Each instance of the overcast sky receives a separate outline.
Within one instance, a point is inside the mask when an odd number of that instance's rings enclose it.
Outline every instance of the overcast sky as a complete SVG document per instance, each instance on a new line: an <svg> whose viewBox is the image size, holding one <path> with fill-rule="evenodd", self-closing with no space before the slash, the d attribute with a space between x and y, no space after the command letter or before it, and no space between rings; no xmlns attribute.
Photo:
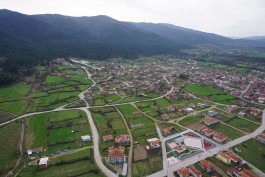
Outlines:
<svg viewBox="0 0 265 177"><path fill-rule="evenodd" d="M73 16L85 16L106 15L121 21L143 22L166 23L170 23L175 25L203 31L210 32L226 36L242 37L249 36L265 36L265 0L0 0L0 8L3 8L28 14L35 14L54 13Z"/></svg>

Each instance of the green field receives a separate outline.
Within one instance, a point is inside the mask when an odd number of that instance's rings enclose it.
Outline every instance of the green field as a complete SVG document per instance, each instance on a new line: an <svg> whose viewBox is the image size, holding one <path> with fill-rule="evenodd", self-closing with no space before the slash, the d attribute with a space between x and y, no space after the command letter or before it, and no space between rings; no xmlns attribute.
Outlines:
<svg viewBox="0 0 265 177"><path fill-rule="evenodd" d="M59 84L65 81L65 78L61 76L47 76L44 82L44 84Z"/></svg>
<svg viewBox="0 0 265 177"><path fill-rule="evenodd" d="M218 132L220 132L226 134L228 137L228 139L233 140L238 138L244 135L243 134L243 133L240 132L235 129L232 128L228 126L221 123L217 123L219 124L216 124L208 127Z"/></svg>
<svg viewBox="0 0 265 177"><path fill-rule="evenodd" d="M21 115L27 111L28 105L26 101L25 100L26 96L30 93L31 87L30 85L22 83L19 83L12 86L0 89L0 110L8 111L9 112L19 115Z"/></svg>
<svg viewBox="0 0 265 177"><path fill-rule="evenodd" d="M139 177L146 176L156 172L160 170L162 170L162 165L161 160L162 162L162 157L158 156L157 157L151 158L150 159L137 162L134 162L133 165L133 177Z"/></svg>
<svg viewBox="0 0 265 177"><path fill-rule="evenodd" d="M144 115L131 105L122 105L117 107L119 108L119 109L123 114L127 122L127 123L131 129L147 125L149 125L153 124L153 121L149 118Z"/></svg>
<svg viewBox="0 0 265 177"><path fill-rule="evenodd" d="M195 84L188 84L185 88L187 91L199 96L206 96L219 94L223 94L223 92L221 90L213 88L214 87L202 86Z"/></svg>
<svg viewBox="0 0 265 177"><path fill-rule="evenodd" d="M16 100L20 100L25 98L25 97L29 92L31 88L31 86L27 84L21 83L19 83L9 87L3 88L0 89L0 102Z"/></svg>
<svg viewBox="0 0 265 177"><path fill-rule="evenodd" d="M237 118L233 119L231 121L229 120L230 121L225 121L227 124L232 125L232 126L244 131L248 133L252 132L257 129L260 125L256 123L254 123L245 119L240 118Z"/></svg>
<svg viewBox="0 0 265 177"><path fill-rule="evenodd" d="M49 165L47 169L46 170L42 170L35 166L25 168L20 172L18 176L24 177L34 176L39 177L54 176L58 177L71 176L98 177L102 177L104 176L102 172L98 169L94 161L93 157L93 153L91 149L86 149L81 151L73 153L70 152L69 154L63 155L57 157L55 156L51 158L50 159Z"/></svg>
<svg viewBox="0 0 265 177"><path fill-rule="evenodd" d="M265 163L263 163L264 161L265 148L265 144L263 144L259 142L254 139L251 139L241 144L234 147L238 149L242 152L240 152L234 151L245 160L253 165L262 171L265 172Z"/></svg>
<svg viewBox="0 0 265 177"><path fill-rule="evenodd" d="M15 164L19 154L18 144L20 136L20 122L13 122L9 124L2 127L0 127L0 152L0 176L5 176L5 175L10 169L10 168L14 167Z"/></svg>
<svg viewBox="0 0 265 177"><path fill-rule="evenodd" d="M66 149L74 149L86 146L92 143L83 143L80 136L87 135L91 135L90 127L87 122L86 114L84 112L77 110L73 110L71 111L65 111L46 113L32 116L27 118L26 125L26 147L27 149L41 146L47 149L46 154L52 154L58 151L62 151Z"/></svg>
<svg viewBox="0 0 265 177"><path fill-rule="evenodd" d="M187 126L196 122L199 122L204 118L200 116L189 116L179 121L179 125L180 124L184 126Z"/></svg>
<svg viewBox="0 0 265 177"><path fill-rule="evenodd" d="M128 134L128 132L124 123L121 116L114 107L110 107L106 108L96 108L90 109L93 118L96 126L98 130L100 138L99 143L100 141L100 147L103 153L109 146L113 146L114 144L114 142L108 142L110 143L103 142L102 136L109 135L113 135L113 137L116 137L122 134Z"/></svg>

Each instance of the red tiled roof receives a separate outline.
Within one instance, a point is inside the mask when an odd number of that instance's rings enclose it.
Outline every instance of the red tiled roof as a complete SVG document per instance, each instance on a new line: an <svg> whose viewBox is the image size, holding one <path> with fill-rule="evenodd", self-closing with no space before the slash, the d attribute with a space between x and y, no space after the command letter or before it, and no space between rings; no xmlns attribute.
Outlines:
<svg viewBox="0 0 265 177"><path fill-rule="evenodd" d="M242 177L258 177L249 171L250 170L243 169L243 170L239 172L239 175Z"/></svg>
<svg viewBox="0 0 265 177"><path fill-rule="evenodd" d="M214 167L213 166L209 161L205 160L201 160L200 163L205 169L209 169Z"/></svg>
<svg viewBox="0 0 265 177"><path fill-rule="evenodd" d="M200 126L198 129L198 131L203 131L207 129L208 129L208 127L203 125L204 126Z"/></svg>
<svg viewBox="0 0 265 177"><path fill-rule="evenodd" d="M108 157L112 158L117 157L115 158L121 157L125 157L125 155L122 151L121 149L117 148L110 148L113 150L109 151Z"/></svg>
<svg viewBox="0 0 265 177"><path fill-rule="evenodd" d="M240 160L240 158L236 156L233 152L229 151L226 152L226 153L232 160L236 162Z"/></svg>
<svg viewBox="0 0 265 177"><path fill-rule="evenodd" d="M258 135L256 136L263 139L265 139L265 133L262 133Z"/></svg>
<svg viewBox="0 0 265 177"><path fill-rule="evenodd" d="M229 156L222 152L219 152L218 155L228 160L231 159Z"/></svg>
<svg viewBox="0 0 265 177"><path fill-rule="evenodd" d="M201 172L194 167L193 165L189 165L188 168L188 169L198 176L202 176Z"/></svg>
<svg viewBox="0 0 265 177"><path fill-rule="evenodd" d="M217 132L219 133L215 133L213 137L216 139L221 140L226 140L228 138L225 134L221 133Z"/></svg>
<svg viewBox="0 0 265 177"><path fill-rule="evenodd" d="M113 135L105 135L107 136L103 136L103 138L104 140L109 139L113 139Z"/></svg>
<svg viewBox="0 0 265 177"><path fill-rule="evenodd" d="M186 168L183 167L183 168L178 169L177 171L180 175L184 176L188 176L190 173L190 171Z"/></svg>

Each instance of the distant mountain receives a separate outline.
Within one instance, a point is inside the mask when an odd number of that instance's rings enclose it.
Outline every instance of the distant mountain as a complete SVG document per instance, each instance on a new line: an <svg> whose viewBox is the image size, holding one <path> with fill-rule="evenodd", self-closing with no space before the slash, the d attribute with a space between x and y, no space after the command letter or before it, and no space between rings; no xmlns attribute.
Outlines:
<svg viewBox="0 0 265 177"><path fill-rule="evenodd" d="M265 42L265 36L252 36L250 37L246 37L242 39L253 40L258 41Z"/></svg>
<svg viewBox="0 0 265 177"><path fill-rule="evenodd" d="M225 43L233 41L232 39L218 35L215 34L202 32L194 30L176 26L175 25L160 23L156 24L152 23L130 23L133 25L137 27L148 31L153 33L164 37L173 41L177 43L181 43L182 45L189 46L199 44L218 44Z"/></svg>
<svg viewBox="0 0 265 177"><path fill-rule="evenodd" d="M65 57L74 56L95 59L104 59L116 57L130 58L134 58L142 55L146 56L166 54L177 55L181 49L191 48L199 44L248 46L255 45L263 45L260 41L248 40L236 40L214 34L197 31L176 26L170 24L136 23L124 22L118 21L107 16L77 17L66 16L55 14L33 15L27 15L4 9L0 11L0 62L2 71L17 73L19 67L24 66L27 68L36 64L49 61L51 59L58 57Z"/></svg>

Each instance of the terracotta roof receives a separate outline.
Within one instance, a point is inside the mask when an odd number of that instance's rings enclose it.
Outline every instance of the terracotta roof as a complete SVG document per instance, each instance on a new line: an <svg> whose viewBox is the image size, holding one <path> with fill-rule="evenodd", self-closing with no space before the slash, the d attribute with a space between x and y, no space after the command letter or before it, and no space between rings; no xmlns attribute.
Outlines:
<svg viewBox="0 0 265 177"><path fill-rule="evenodd" d="M201 160L200 163L205 169L209 169L214 167L213 166L209 161L205 160Z"/></svg>
<svg viewBox="0 0 265 177"><path fill-rule="evenodd" d="M113 139L113 135L105 135L107 136L103 136L104 141L106 139Z"/></svg>
<svg viewBox="0 0 265 177"><path fill-rule="evenodd" d="M113 158L114 158L117 157L115 158L121 157L125 157L125 154L118 148L114 148L113 150L109 151L108 157Z"/></svg>
<svg viewBox="0 0 265 177"><path fill-rule="evenodd" d="M204 119L204 122L209 123L214 123L219 121L215 118L208 117Z"/></svg>
<svg viewBox="0 0 265 177"><path fill-rule="evenodd" d="M189 165L188 168L189 170L198 176L201 176L202 175L200 171L196 169L193 165Z"/></svg>
<svg viewBox="0 0 265 177"><path fill-rule="evenodd" d="M228 138L225 134L221 133L217 132L219 133L215 133L213 137L215 139L222 141L227 139Z"/></svg>
<svg viewBox="0 0 265 177"><path fill-rule="evenodd" d="M214 134L215 132L215 131L211 129L208 129L203 132L206 134Z"/></svg>
<svg viewBox="0 0 265 177"><path fill-rule="evenodd" d="M161 115L161 118L165 118L164 119L169 117L168 114L165 113Z"/></svg>
<svg viewBox="0 0 265 177"><path fill-rule="evenodd" d="M258 135L256 136L263 139L265 139L265 133L262 133Z"/></svg>
<svg viewBox="0 0 265 177"><path fill-rule="evenodd" d="M180 175L184 176L188 176L190 173L190 171L186 168L183 167L183 168L178 169L177 171Z"/></svg>
<svg viewBox="0 0 265 177"><path fill-rule="evenodd" d="M208 129L208 127L203 125L199 127L198 130L199 131L203 131L207 129Z"/></svg>
<svg viewBox="0 0 265 177"><path fill-rule="evenodd" d="M242 177L258 177L255 175L251 172L249 170L243 169L243 170L239 172L239 175Z"/></svg>
<svg viewBox="0 0 265 177"><path fill-rule="evenodd" d="M229 156L222 152L220 152L217 154L223 158L227 159L227 160L231 159Z"/></svg>
<svg viewBox="0 0 265 177"><path fill-rule="evenodd" d="M235 162L240 160L241 159L232 152L231 151L227 151L226 154L227 155L234 161L235 161Z"/></svg>

